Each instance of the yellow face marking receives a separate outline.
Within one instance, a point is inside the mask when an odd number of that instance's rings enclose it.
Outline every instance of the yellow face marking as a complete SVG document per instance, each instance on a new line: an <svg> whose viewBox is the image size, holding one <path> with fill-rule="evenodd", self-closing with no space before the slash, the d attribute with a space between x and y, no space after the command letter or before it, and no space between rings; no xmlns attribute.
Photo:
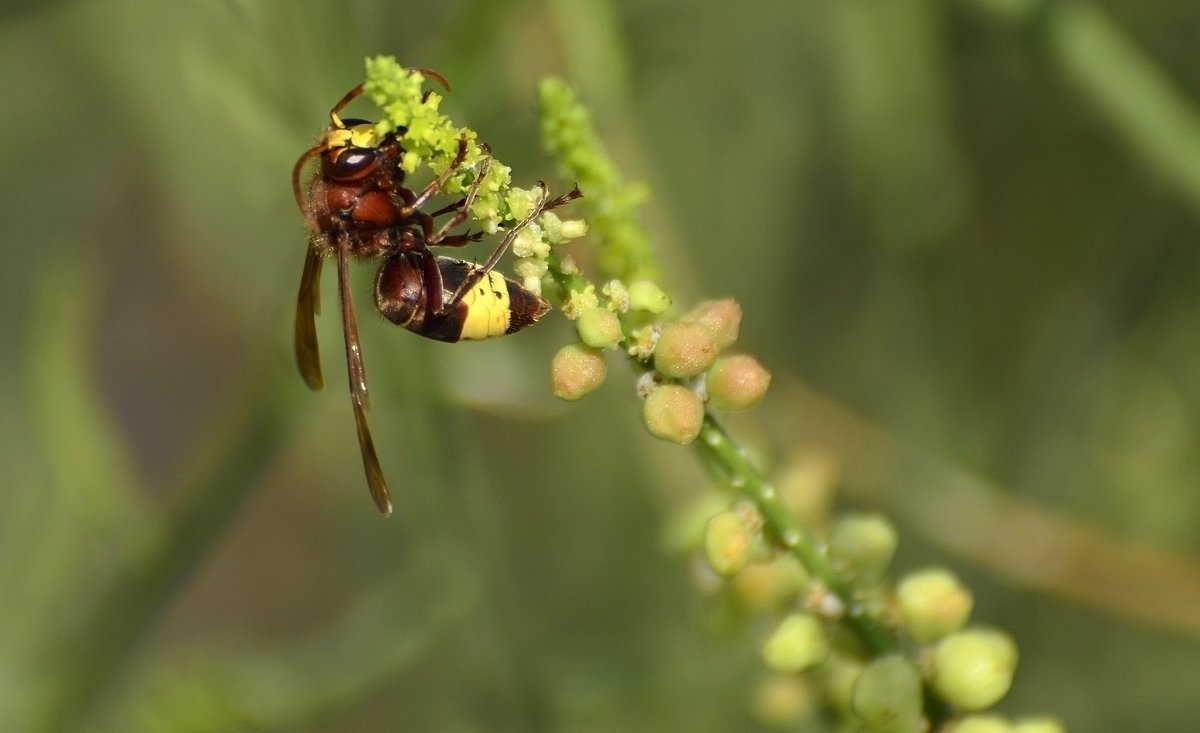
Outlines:
<svg viewBox="0 0 1200 733"><path fill-rule="evenodd" d="M507 282L503 276L495 272L490 272L462 297L462 301L468 308L467 315L462 328L461 338L465 340L480 340L505 335L509 323L510 305Z"/></svg>
<svg viewBox="0 0 1200 733"><path fill-rule="evenodd" d="M374 124L368 123L356 125L348 129L350 136L350 144L355 147L364 148L373 148L378 146L380 141Z"/></svg>
<svg viewBox="0 0 1200 733"><path fill-rule="evenodd" d="M327 131L324 136L323 143L325 149L330 150L349 147L368 148L378 147L379 139L374 126L370 124L361 124L348 128L334 128Z"/></svg>

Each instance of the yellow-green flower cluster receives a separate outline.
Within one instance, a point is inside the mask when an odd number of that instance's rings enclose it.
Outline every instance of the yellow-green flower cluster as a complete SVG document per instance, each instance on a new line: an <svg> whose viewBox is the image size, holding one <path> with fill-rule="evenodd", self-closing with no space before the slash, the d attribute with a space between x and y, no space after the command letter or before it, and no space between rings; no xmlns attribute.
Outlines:
<svg viewBox="0 0 1200 733"><path fill-rule="evenodd" d="M539 118L541 122L543 144L554 159L558 161L567 179L575 181L587 197L603 204L588 207L588 218L599 242L598 265L601 276L606 279L617 279L632 283L640 280L655 282L661 281L662 273L649 238L637 221L635 210L647 197L646 186L624 180L610 159L592 125L590 111L579 102L574 91L559 79L547 79L541 83L539 90Z"/></svg>
<svg viewBox="0 0 1200 733"><path fill-rule="evenodd" d="M491 157L479 142L476 131L457 126L439 110L442 97L436 90L425 91L425 77L421 72L403 67L392 56L379 56L367 59L364 92L382 111L382 117L375 125L381 135L401 129L405 130L401 140L405 152L400 165L406 173L414 173L423 168L436 175L445 171L457 154L461 140L466 140L467 152L463 162L442 187L441 192L452 195L464 193L470 188L483 168L485 158L490 160L469 214L485 232L491 234L520 220L530 212L544 193L539 189L524 189L511 186L511 168ZM547 222L548 212L530 226L538 237L555 235L560 240L574 236L587 227L580 222L568 227Z"/></svg>

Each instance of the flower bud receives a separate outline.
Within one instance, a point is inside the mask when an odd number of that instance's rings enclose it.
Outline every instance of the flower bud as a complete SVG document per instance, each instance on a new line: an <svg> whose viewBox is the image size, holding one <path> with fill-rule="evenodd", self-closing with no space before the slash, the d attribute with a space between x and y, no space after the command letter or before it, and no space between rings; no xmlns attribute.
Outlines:
<svg viewBox="0 0 1200 733"><path fill-rule="evenodd" d="M645 423L652 435L661 439L681 444L687 444L693 441L698 435L702 426L704 415L704 408L699 396L685 387L675 384L667 384L656 387L647 397L643 405L643 415Z"/></svg>
<svg viewBox="0 0 1200 733"><path fill-rule="evenodd" d="M969 589L962 585L954 574L944 568L932 568L908 574L898 584L896 594L899 609L910 637L918 642L924 643L934 641L958 630L965 624L973 606L973 598Z"/></svg>
<svg viewBox="0 0 1200 733"><path fill-rule="evenodd" d="M588 309L599 305L599 299L595 292L594 286L589 284L581 291L571 290L569 295L566 301L563 305L562 311L565 316L572 320L578 319L581 313Z"/></svg>
<svg viewBox="0 0 1200 733"><path fill-rule="evenodd" d="M711 490L693 499L685 506L677 509L669 514L664 528L663 537L665 544L670 550L681 553L689 553L699 550L703 546L709 522L714 515L729 508L729 496Z"/></svg>
<svg viewBox="0 0 1200 733"><path fill-rule="evenodd" d="M738 338L742 313L741 307L734 299L729 299L703 301L690 311L683 319L698 322L710 331L719 350L723 351L733 344Z"/></svg>
<svg viewBox="0 0 1200 733"><path fill-rule="evenodd" d="M604 307L597 306L582 310L576 324L577 330L581 341L588 346L598 349L613 348L619 343L623 335L620 322L616 314Z"/></svg>
<svg viewBox="0 0 1200 733"><path fill-rule="evenodd" d="M561 399L571 401L580 399L598 388L604 381L606 374L606 365L602 353L583 344L575 343L563 347L554 355L551 366L552 386L553 395Z"/></svg>
<svg viewBox="0 0 1200 733"><path fill-rule="evenodd" d="M848 714L852 711L852 696L855 685L865 666L861 660L851 655L834 651L827 660L817 671L830 703L841 713Z"/></svg>
<svg viewBox="0 0 1200 733"><path fill-rule="evenodd" d="M794 613L784 619L763 645L762 653L766 666L773 671L785 673L793 673L807 669L820 663L828 656L830 649L829 640L821 620L811 613Z"/></svg>
<svg viewBox="0 0 1200 733"><path fill-rule="evenodd" d="M1012 727L1012 733L1065 733L1065 726L1058 720L1052 717L1046 716L1036 716L1016 720Z"/></svg>
<svg viewBox="0 0 1200 733"><path fill-rule="evenodd" d="M648 312L655 315L665 312L672 302L657 284L649 280L638 280L628 285L630 309Z"/></svg>
<svg viewBox="0 0 1200 733"><path fill-rule="evenodd" d="M979 710L994 704L1004 696L1010 688L1018 657L1016 645L1009 635L997 629L979 627L955 633L942 639L934 649L931 682L934 689L947 702L965 710Z"/></svg>
<svg viewBox="0 0 1200 733"><path fill-rule="evenodd" d="M665 376L675 378L690 378L707 370L713 363L717 356L717 349L712 335L708 329L694 321L678 321L664 325L654 352L654 363L657 370Z"/></svg>
<svg viewBox="0 0 1200 733"><path fill-rule="evenodd" d="M613 279L603 285L601 289L602 294L608 299L610 308L617 313L624 313L631 309L631 299L628 287L620 279Z"/></svg>
<svg viewBox="0 0 1200 733"><path fill-rule="evenodd" d="M820 695L809 680L801 676L773 674L760 681L756 688L751 709L752 714L766 726L776 729L792 729L817 714L821 705Z"/></svg>
<svg viewBox="0 0 1200 733"><path fill-rule="evenodd" d="M971 715L963 718L951 728L952 733L1015 733L1014 729L1005 718L997 715Z"/></svg>
<svg viewBox="0 0 1200 733"><path fill-rule="evenodd" d="M589 230L588 223L584 220L565 220L561 222L560 228L558 233L559 241L568 241L579 238L586 235Z"/></svg>
<svg viewBox="0 0 1200 733"><path fill-rule="evenodd" d="M516 236L512 244L512 253L519 258L525 258L529 257L544 258L548 255L551 246L539 236L539 232L527 227Z"/></svg>
<svg viewBox="0 0 1200 733"><path fill-rule="evenodd" d="M896 531L889 521L881 515L874 514L845 515L835 521L829 539L829 554L836 567L869 584L882 578L894 554L898 540Z"/></svg>
<svg viewBox="0 0 1200 733"><path fill-rule="evenodd" d="M917 733L921 728L923 710L922 685L919 672L912 663L900 656L894 655L874 660L863 669L853 687L851 701L853 710L869 730L887 731L891 733Z"/></svg>
<svg viewBox="0 0 1200 733"><path fill-rule="evenodd" d="M719 575L726 577L734 576L747 565L755 538L752 530L743 519L740 513L731 509L720 512L710 519L705 529L705 557L710 567Z"/></svg>
<svg viewBox="0 0 1200 733"><path fill-rule="evenodd" d="M795 556L790 554L781 554L769 561L751 563L731 580L733 589L748 611L768 613L777 611L795 600L810 581L807 571Z"/></svg>
<svg viewBox="0 0 1200 733"><path fill-rule="evenodd" d="M711 408L721 411L741 411L753 408L764 398L772 376L753 357L746 355L734 355L717 359L708 373L706 384Z"/></svg>

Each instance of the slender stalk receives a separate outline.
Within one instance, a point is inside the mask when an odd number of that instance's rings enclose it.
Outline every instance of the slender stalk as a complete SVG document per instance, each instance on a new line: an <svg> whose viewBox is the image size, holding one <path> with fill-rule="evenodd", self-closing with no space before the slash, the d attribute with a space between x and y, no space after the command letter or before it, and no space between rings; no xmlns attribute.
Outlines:
<svg viewBox="0 0 1200 733"><path fill-rule="evenodd" d="M709 464L719 467L734 488L754 502L775 539L798 559L812 575L843 603L847 621L863 642L876 652L885 653L896 648L897 639L884 620L873 615L855 600L853 587L832 568L822 550L782 502L776 490L749 460L745 452L711 414L706 412L700 434L695 444Z"/></svg>

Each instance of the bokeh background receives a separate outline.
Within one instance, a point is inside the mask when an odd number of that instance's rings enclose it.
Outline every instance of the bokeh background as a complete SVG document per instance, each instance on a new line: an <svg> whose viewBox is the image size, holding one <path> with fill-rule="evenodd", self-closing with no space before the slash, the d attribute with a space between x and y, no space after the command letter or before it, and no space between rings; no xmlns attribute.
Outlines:
<svg viewBox="0 0 1200 733"><path fill-rule="evenodd" d="M396 516L381 520L367 498L343 378L332 275L327 271L321 332L329 388L311 395L295 372L288 339L306 232L289 191L290 166L323 127L329 105L361 79L363 57L383 52L442 72L455 85L445 109L480 131L521 182L559 179L538 150L534 89L542 75L560 75L580 90L619 163L654 192L644 214L682 299L733 295L746 309L741 342L775 373L774 396L735 428L770 467L809 453L829 460L845 507L886 511L902 534L898 570L942 562L965 576L978 596L975 618L1011 629L1021 645L1022 665L1003 712L1059 714L1073 731L1194 731L1200 707L1200 4L1182 1L950 0L711 3L658 0L358 2L64 0L6 3L0 11L0 247L0 731L769 731L752 712L761 675L755 624L720 624L687 556L671 550L663 529L709 486L691 451L652 441L642 429L629 371L616 360L602 394L569 406L548 397L547 363L572 332L561 316L501 342L447 347L398 331L368 311L370 268L361 267L358 302L377 440L396 500Z"/></svg>

